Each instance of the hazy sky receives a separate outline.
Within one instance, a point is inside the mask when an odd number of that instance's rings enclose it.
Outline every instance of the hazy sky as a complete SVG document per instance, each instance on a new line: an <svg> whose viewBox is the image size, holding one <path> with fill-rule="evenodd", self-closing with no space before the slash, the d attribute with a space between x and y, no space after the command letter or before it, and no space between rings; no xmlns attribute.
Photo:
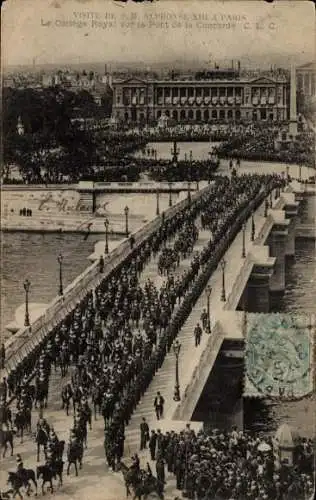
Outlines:
<svg viewBox="0 0 316 500"><path fill-rule="evenodd" d="M300 61L312 60L315 43L315 20L313 3L303 0L277 1L272 4L254 0L244 1L240 0L219 2L213 1L162 0L147 5L130 2L124 4L110 0L6 0L2 14L2 65L32 64L34 57L37 64L52 63L60 64L84 62L131 61L144 61L149 62L194 59L202 62L249 56L253 60L259 55L272 56L293 56Z"/></svg>

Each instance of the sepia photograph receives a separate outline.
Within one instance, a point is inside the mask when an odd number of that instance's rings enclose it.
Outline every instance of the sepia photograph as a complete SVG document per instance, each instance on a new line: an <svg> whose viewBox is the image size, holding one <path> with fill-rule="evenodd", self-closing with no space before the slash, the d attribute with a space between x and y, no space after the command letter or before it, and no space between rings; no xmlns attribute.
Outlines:
<svg viewBox="0 0 316 500"><path fill-rule="evenodd" d="M315 157L316 109L315 10L313 2L302 0L32 0L6 0L1 7L1 94L0 399L0 500L34 498L57 500L313 500L315 492L316 412L316 211Z"/></svg>

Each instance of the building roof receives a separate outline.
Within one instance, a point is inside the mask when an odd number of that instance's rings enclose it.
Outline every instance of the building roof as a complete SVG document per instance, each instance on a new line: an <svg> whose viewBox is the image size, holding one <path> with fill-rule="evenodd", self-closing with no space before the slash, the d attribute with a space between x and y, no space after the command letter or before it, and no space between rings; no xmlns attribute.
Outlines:
<svg viewBox="0 0 316 500"><path fill-rule="evenodd" d="M313 61L313 62L306 63L297 67L298 71L300 69L311 69L315 70L316 68L316 62Z"/></svg>

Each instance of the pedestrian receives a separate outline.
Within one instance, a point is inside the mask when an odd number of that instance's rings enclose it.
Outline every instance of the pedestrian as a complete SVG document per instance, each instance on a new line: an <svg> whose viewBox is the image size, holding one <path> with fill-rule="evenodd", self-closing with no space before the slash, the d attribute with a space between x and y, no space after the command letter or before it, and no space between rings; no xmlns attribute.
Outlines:
<svg viewBox="0 0 316 500"><path fill-rule="evenodd" d="M165 402L163 397L160 393L159 391L158 391L154 401L154 405L156 414L158 420L160 420L160 418L163 418L164 402Z"/></svg>
<svg viewBox="0 0 316 500"><path fill-rule="evenodd" d="M202 329L199 323L198 322L194 330L195 343L195 347L199 346L201 341L202 331Z"/></svg>
<svg viewBox="0 0 316 500"><path fill-rule="evenodd" d="M162 455L159 454L158 458L157 456L156 467L157 480L163 484L165 484L165 463L163 458Z"/></svg>
<svg viewBox="0 0 316 500"><path fill-rule="evenodd" d="M151 434L149 440L149 447L151 459L153 462L155 459L156 447L157 439L157 435L154 429L153 431L152 429Z"/></svg>
<svg viewBox="0 0 316 500"><path fill-rule="evenodd" d="M201 314L200 319L202 323L203 330L206 331L208 326L208 314L206 310L207 309L203 309L203 310Z"/></svg>
<svg viewBox="0 0 316 500"><path fill-rule="evenodd" d="M149 439L149 427L147 422L146 421L145 417L143 417L140 426L141 437L140 448L141 451L147 448L147 443Z"/></svg>
<svg viewBox="0 0 316 500"><path fill-rule="evenodd" d="M5 347L4 343L1 344L0 355L0 369L4 369L6 353L5 351Z"/></svg>

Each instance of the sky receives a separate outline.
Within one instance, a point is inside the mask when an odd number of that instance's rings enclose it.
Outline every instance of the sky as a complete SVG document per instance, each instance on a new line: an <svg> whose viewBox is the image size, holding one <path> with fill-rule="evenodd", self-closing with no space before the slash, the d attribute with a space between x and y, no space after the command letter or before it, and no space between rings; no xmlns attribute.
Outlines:
<svg viewBox="0 0 316 500"><path fill-rule="evenodd" d="M272 4L257 0L206 1L162 0L146 4L134 3L130 1L126 4L112 0L7 0L4 5L2 16L2 64L5 69L8 65L31 64L57 64L116 61L121 62L161 62L193 60L204 62L242 57L269 63L284 57L294 57L295 61L306 62L313 58L315 42L315 14L312 2L301 0L278 0Z"/></svg>

